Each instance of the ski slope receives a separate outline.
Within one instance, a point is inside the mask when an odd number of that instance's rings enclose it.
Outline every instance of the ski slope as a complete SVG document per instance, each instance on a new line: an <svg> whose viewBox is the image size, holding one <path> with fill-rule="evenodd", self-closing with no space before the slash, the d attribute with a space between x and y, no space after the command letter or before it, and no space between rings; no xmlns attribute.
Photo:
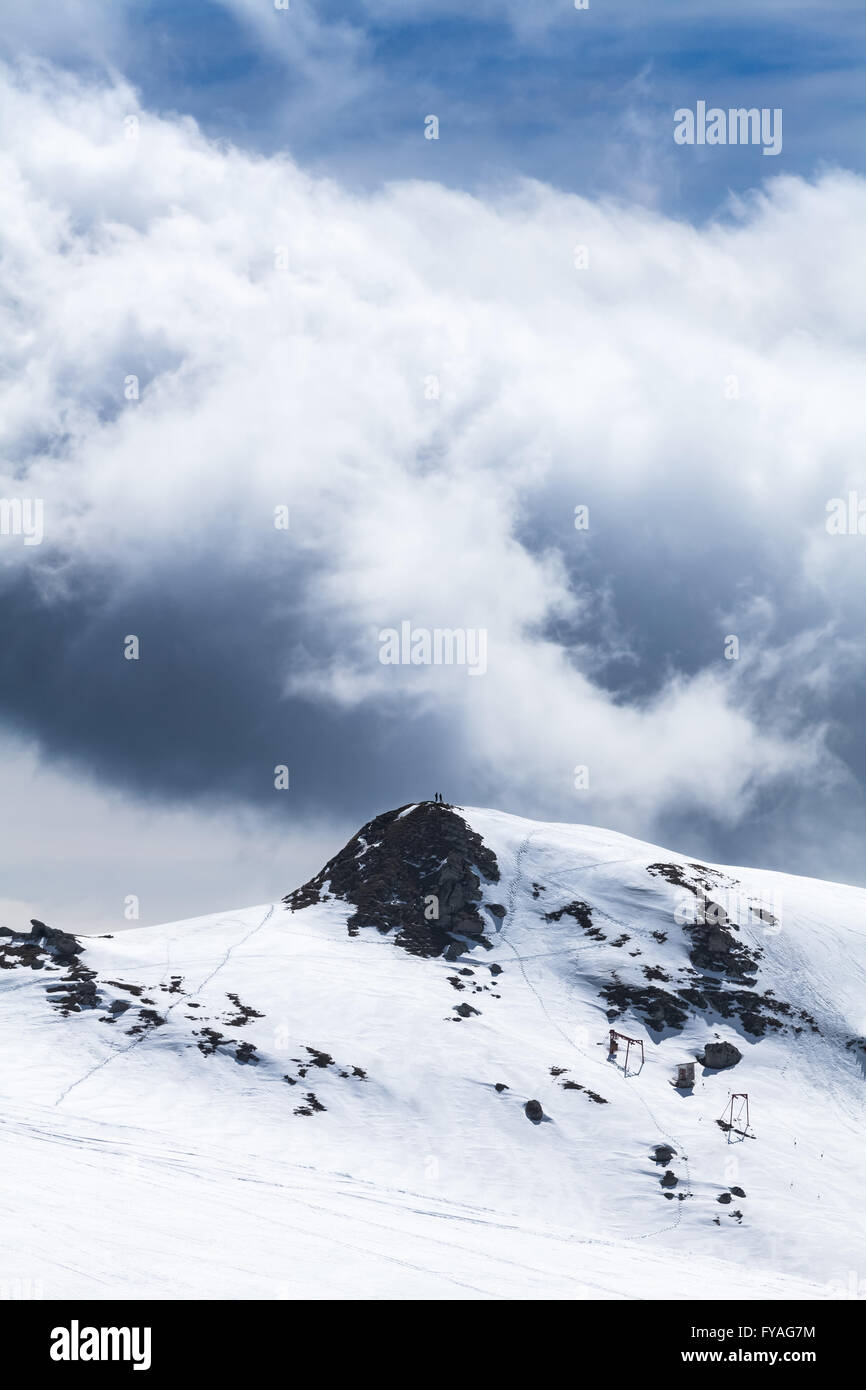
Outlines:
<svg viewBox="0 0 866 1390"><path fill-rule="evenodd" d="M350 925L354 906L331 895L295 909L282 902L81 941L80 962L99 1004L62 1012L67 966L6 963L0 974L0 1144L0 1289L36 1288L47 1298L829 1298L860 1287L865 1232L859 1183L864 1170L862 1037L866 1034L866 891L754 870L696 866L664 849L591 827L539 824L488 810L454 808L497 859L499 881L481 880L485 940L464 939L449 959L403 950L391 932ZM775 921L745 920L730 930L758 962L756 993L782 1005L761 1037L711 1009L689 1008L681 1026L650 1027L640 1002L611 1020L605 987L662 988L670 998L696 976L688 933L676 918L692 892L663 876L681 873L775 906ZM726 1071L697 1067L692 1093L671 1086L674 1069L715 1039L735 1042L743 1059ZM750 1094L752 1132L726 1132L717 1125L732 1090ZM643 1068L607 1056L609 1027L645 1040ZM533 1125L523 1110L528 1099L541 1101L545 1119ZM363 831L348 855L362 863L371 849ZM658 1163L656 1145L675 1151Z"/></svg>

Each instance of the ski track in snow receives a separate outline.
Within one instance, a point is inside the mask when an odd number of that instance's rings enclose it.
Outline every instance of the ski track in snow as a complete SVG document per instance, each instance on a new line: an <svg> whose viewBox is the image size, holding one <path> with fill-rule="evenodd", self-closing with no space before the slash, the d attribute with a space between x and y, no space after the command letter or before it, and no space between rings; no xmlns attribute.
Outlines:
<svg viewBox="0 0 866 1390"><path fill-rule="evenodd" d="M228 948L219 964L211 971L196 989L193 995L181 996L167 1007L165 1011L166 1018L180 1005L189 1003L190 998L197 999L205 988L228 963L234 952L258 933L270 919L275 909L275 904L271 904L263 919L238 942L233 944ZM145 1030L129 1044L117 1048L101 1061L90 1068L80 1077L67 1085L55 1101L55 1106L59 1106L72 1092L97 1073L119 1058L133 1051L147 1039L149 1030ZM163 983L170 968L168 961L162 977ZM170 952L171 939L166 944ZM232 919L221 919L228 922Z"/></svg>
<svg viewBox="0 0 866 1390"><path fill-rule="evenodd" d="M525 983L536 999L547 1021L571 1048L586 1060L594 1061L560 1026L551 1016L541 995L528 976L523 959L518 951L501 930L500 937L515 956ZM675 1151L685 1165L688 1190L684 1202L691 1197L691 1178L687 1159L683 1153L682 1141L665 1130L638 1089L634 1091L658 1133L673 1144ZM518 848L515 857L515 872L510 883L507 897L509 917L514 915L517 892L522 878L522 864L535 832L530 832ZM683 1203L676 1197L675 1202L675 1221L652 1232L634 1234L624 1239L645 1240L678 1228L681 1224ZM624 1072L620 1078L625 1084L628 1079ZM626 926L620 922L616 925Z"/></svg>

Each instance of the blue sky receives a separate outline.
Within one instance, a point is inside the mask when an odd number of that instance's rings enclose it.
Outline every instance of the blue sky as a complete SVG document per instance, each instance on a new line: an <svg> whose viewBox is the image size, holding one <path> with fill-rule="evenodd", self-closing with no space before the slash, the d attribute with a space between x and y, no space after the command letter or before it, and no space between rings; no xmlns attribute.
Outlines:
<svg viewBox="0 0 866 1390"><path fill-rule="evenodd" d="M701 219L720 211L729 190L741 192L767 177L760 150L673 150L672 111L702 98L711 105L783 108L785 141L772 173L811 174L829 163L860 170L866 147L864 60L866 53L866 10L858 0L826 0L820 4L775 0L715 5L703 0L592 0L588 11L576 11L571 0L529 3L485 0L467 8L444 0L407 4L383 0L294 0L288 12L275 10L270 0L152 0L142 3L61 0L50 34L40 18L14 19L5 36L7 51L29 45L79 69L114 64L140 89L146 106L192 114L206 132L269 153L284 149L307 165L364 188L395 178L436 177L452 186L478 189L521 174L590 196L610 194L658 206L675 215ZM418 126L430 112L441 118L441 140L418 144Z"/></svg>

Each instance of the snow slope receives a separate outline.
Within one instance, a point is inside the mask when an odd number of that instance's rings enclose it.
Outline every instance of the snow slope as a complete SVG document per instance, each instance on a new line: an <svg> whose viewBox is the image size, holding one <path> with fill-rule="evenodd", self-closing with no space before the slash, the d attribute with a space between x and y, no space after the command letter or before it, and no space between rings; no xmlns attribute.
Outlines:
<svg viewBox="0 0 866 1390"><path fill-rule="evenodd" d="M354 906L331 895L329 869L307 906L282 902L99 938L82 938L78 956L15 954L24 937L10 937L0 975L0 1145L0 1290L40 1288L45 1297L382 1298L594 1298L835 1297L866 1292L862 1203L866 968L866 890L754 871L693 865L666 850L591 827L540 824L487 810L455 808L496 859L499 881L478 874L484 930L441 955L416 953L373 925L352 925ZM685 915L701 882L725 905L728 927L719 970L695 967L695 938ZM735 1068L713 1072L698 1063L693 1093L671 1086L675 1066L727 1038L744 1054ZM724 1131L718 1124L731 1090L749 1092L753 1131ZM643 1068L607 1055L610 1026L646 1042ZM370 863L372 837L399 833L391 823L362 833L344 863ZM727 1019L705 996L708 983L741 1002ZM656 995L659 989L679 1021L658 1024ZM540 1100L546 1118L534 1125L523 1111L527 1099ZM705 1004L684 1004L680 991L697 989ZM731 908L764 903L764 917Z"/></svg>

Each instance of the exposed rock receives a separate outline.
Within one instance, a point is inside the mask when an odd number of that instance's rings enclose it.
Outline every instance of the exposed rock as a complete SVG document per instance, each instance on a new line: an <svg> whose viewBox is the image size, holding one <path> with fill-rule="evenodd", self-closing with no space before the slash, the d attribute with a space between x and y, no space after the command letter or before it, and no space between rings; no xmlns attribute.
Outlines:
<svg viewBox="0 0 866 1390"><path fill-rule="evenodd" d="M351 935L361 928L374 928L383 933L396 931L396 943L416 955L454 958L468 948L453 939L456 935L489 946L484 934L485 923L479 910L482 902L482 879L489 883L499 882L499 870L495 855L461 817L449 808L432 802L388 812L370 821L316 877L282 900L295 912L332 896L355 904L356 911L348 923ZM498 904L489 907L495 917Z"/></svg>
<svg viewBox="0 0 866 1390"><path fill-rule="evenodd" d="M562 1089L569 1090L575 1090L584 1093L587 1098L598 1104L608 1104L606 1099L583 1085L571 1079L567 1079L561 1083Z"/></svg>
<svg viewBox="0 0 866 1390"><path fill-rule="evenodd" d="M586 934L598 940L607 940L606 936L600 929L593 925L592 916L592 910L589 904L581 900L575 900L560 908L544 914L544 920L548 922L558 922L565 916L570 916L579 924Z"/></svg>
<svg viewBox="0 0 866 1390"><path fill-rule="evenodd" d="M252 1019L265 1017L264 1015L250 1006L242 1003L236 993L227 993L227 997L232 1003L237 1011L235 1015L224 1020L225 1026L241 1027Z"/></svg>
<svg viewBox="0 0 866 1390"><path fill-rule="evenodd" d="M720 883L733 886L734 882L719 871L697 862L692 862L687 864L665 863L655 863L647 866L647 873L663 878L672 885L682 887L694 893L698 888L707 894L717 888Z"/></svg>
<svg viewBox="0 0 866 1390"><path fill-rule="evenodd" d="M50 928L36 919L31 919L31 938L39 945L49 952L60 965L72 964L82 952L83 946L74 936L59 930Z"/></svg>
<svg viewBox="0 0 866 1390"><path fill-rule="evenodd" d="M305 1050L310 1054L312 1065L323 1069L333 1065L334 1061L333 1057L324 1052L305 1044Z"/></svg>
<svg viewBox="0 0 866 1390"><path fill-rule="evenodd" d="M791 1017L792 1007L784 1001L778 999L768 990L763 996L755 991L732 989L724 986L720 981L709 982L703 977L699 984L680 989L677 993L699 1013L716 1013L723 1019L739 1018L746 1032L760 1038L768 1029L778 1032L786 1030L784 1020L776 1015Z"/></svg>
<svg viewBox="0 0 866 1390"><path fill-rule="evenodd" d="M524 1105L524 1111L528 1119L532 1122L536 1124L540 1123L544 1116L542 1105L537 1099L531 1099Z"/></svg>
<svg viewBox="0 0 866 1390"><path fill-rule="evenodd" d="M304 1115L308 1116L316 1113L325 1112L326 1108L318 1099L314 1092L308 1092L305 1097L306 1105L298 1107L294 1110L294 1115Z"/></svg>
<svg viewBox="0 0 866 1390"><path fill-rule="evenodd" d="M84 1010L102 1007L102 1000L95 983L96 977L95 972L84 968L77 961L59 983L47 987L46 992L51 995L51 1003L67 1016Z"/></svg>
<svg viewBox="0 0 866 1390"><path fill-rule="evenodd" d="M166 1019L154 1009L143 1008L139 1010L137 1023L127 1030L128 1035L142 1035L151 1029L166 1025Z"/></svg>
<svg viewBox="0 0 866 1390"><path fill-rule="evenodd" d="M49 927L36 919L31 919L31 930L26 933L15 932L5 927L0 927L0 968L13 968L23 966L33 969L42 969L47 966L70 967L78 965L84 946L72 935Z"/></svg>
<svg viewBox="0 0 866 1390"><path fill-rule="evenodd" d="M463 1018L467 1018L473 1015L478 1015L480 1011L471 1006L467 1003L462 1003L459 1005L454 1006L454 1011Z"/></svg>
<svg viewBox="0 0 866 1390"><path fill-rule="evenodd" d="M677 1152L673 1147L663 1144L659 1144L654 1147L652 1155L654 1162L657 1164L666 1166Z"/></svg>
<svg viewBox="0 0 866 1390"><path fill-rule="evenodd" d="M716 1069L728 1068L737 1064L742 1058L742 1053L735 1045L727 1041L720 1042L708 1042L705 1047L703 1056L698 1058L705 1067Z"/></svg>
<svg viewBox="0 0 866 1390"><path fill-rule="evenodd" d="M721 908L718 908L724 923L713 920L684 926L683 930L691 941L690 958L694 966L703 971L710 971L737 980L749 980L753 983L758 967L758 957L736 940L730 929L731 925Z"/></svg>
<svg viewBox="0 0 866 1390"><path fill-rule="evenodd" d="M602 987L600 994L608 1003L607 1017L612 1023L630 1008L642 1018L649 1029L660 1032L669 1027L678 1031L684 1028L688 1015L680 999L656 987L624 983L615 974L610 983Z"/></svg>

